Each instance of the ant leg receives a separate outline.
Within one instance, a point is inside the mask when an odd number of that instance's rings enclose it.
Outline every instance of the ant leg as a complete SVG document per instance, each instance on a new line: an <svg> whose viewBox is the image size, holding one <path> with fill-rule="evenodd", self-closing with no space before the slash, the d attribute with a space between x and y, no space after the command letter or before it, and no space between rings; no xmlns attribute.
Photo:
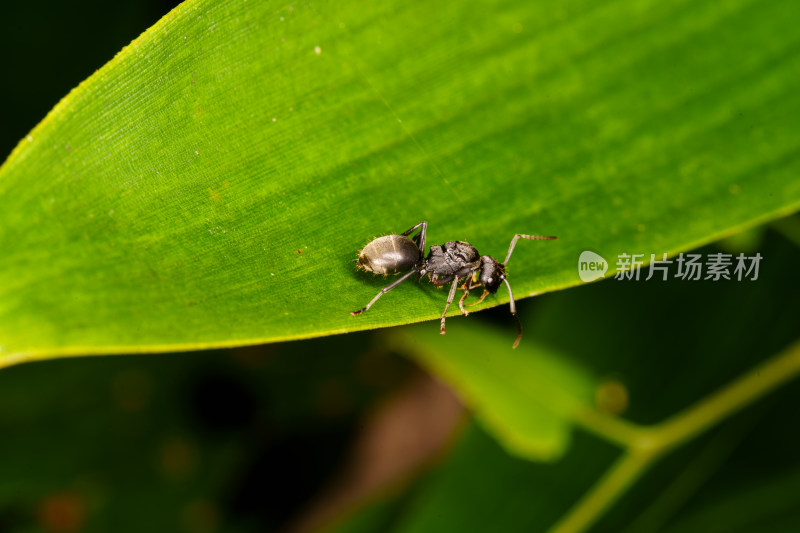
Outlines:
<svg viewBox="0 0 800 533"><path fill-rule="evenodd" d="M473 306L481 303L485 298L487 296L490 294L488 290L484 290L484 291L482 295L479 300L471 304L467 304L467 306Z"/></svg>
<svg viewBox="0 0 800 533"><path fill-rule="evenodd" d="M423 221L400 235L407 236L409 235L419 228L421 229L418 235L412 239L418 244L421 253L423 256L425 252L426 236L427 222Z"/></svg>
<svg viewBox="0 0 800 533"><path fill-rule="evenodd" d="M510 312L514 317L516 321L518 332L517 336L512 346L515 349L519 344L521 340L522 332L522 328L521 323L518 316L516 312L515 303L510 285L506 279L503 279L504 282L507 286L510 298Z"/></svg>
<svg viewBox="0 0 800 533"><path fill-rule="evenodd" d="M469 313L464 309L464 300L467 298L471 284L472 278L467 276L467 280L461 288L464 288L464 293L459 301L459 305L460 309L464 316L468 316Z"/></svg>
<svg viewBox="0 0 800 533"><path fill-rule="evenodd" d="M469 278L461 287L461 289L465 289L468 281L470 282L470 288L474 288L482 286L482 283L478 282L479 278L477 271L471 276L469 276Z"/></svg>
<svg viewBox="0 0 800 533"><path fill-rule="evenodd" d="M519 238L522 238L532 240L554 240L558 238L554 236L525 235L527 234L516 234L511 241L509 249L503 265L507 264L509 260L514 249L515 245Z"/></svg>
<svg viewBox="0 0 800 533"><path fill-rule="evenodd" d="M384 294L388 292L404 281L408 278L414 273L418 272L418 268L410 271L399 279L383 289L364 307L358 310L350 313L354 316L366 311Z"/></svg>
<svg viewBox="0 0 800 533"><path fill-rule="evenodd" d="M410 235L412 233L419 228L422 228L421 234L424 234L425 231L427 226L427 222L423 221L402 233L401 235L406 236Z"/></svg>
<svg viewBox="0 0 800 533"><path fill-rule="evenodd" d="M440 330L441 334L445 334L445 325L446 315L449 307L454 297L457 287L458 281L457 277L453 280L449 294L444 311L441 318L441 323Z"/></svg>
<svg viewBox="0 0 800 533"><path fill-rule="evenodd" d="M472 282L470 288L475 288L483 286L483 285L479 280L478 272L475 272L472 277ZM467 304L468 307L476 305L482 302L489 293L489 291L485 290L478 301L471 304Z"/></svg>

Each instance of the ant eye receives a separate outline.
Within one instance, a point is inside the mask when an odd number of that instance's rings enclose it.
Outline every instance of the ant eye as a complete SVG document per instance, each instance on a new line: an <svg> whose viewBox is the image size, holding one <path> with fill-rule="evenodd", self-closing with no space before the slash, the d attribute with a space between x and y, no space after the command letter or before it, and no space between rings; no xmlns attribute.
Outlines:
<svg viewBox="0 0 800 533"><path fill-rule="evenodd" d="M493 283L493 279L491 276L487 281L488 284L492 284Z"/></svg>

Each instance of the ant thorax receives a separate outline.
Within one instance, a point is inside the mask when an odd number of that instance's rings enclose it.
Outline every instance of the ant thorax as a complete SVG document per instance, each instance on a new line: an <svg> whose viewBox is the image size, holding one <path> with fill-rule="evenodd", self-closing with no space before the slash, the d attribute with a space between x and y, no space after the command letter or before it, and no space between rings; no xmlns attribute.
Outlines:
<svg viewBox="0 0 800 533"><path fill-rule="evenodd" d="M458 278L464 278L471 275L480 266L480 255L476 248L468 243L461 241L449 241L444 244L431 246L429 253L425 260L419 273L420 277L427 275L435 285L442 285Z"/></svg>

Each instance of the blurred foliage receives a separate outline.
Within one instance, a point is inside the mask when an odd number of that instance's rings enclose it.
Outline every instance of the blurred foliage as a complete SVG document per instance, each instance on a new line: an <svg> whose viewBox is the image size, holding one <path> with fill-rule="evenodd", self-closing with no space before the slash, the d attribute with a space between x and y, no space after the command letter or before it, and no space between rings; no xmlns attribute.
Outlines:
<svg viewBox="0 0 800 533"><path fill-rule="evenodd" d="M578 364L611 381L623 383L631 401L623 416L641 424L654 424L688 408L798 340L796 303L800 281L794 273L800 261L800 249L774 232L768 232L758 248L766 258L757 282L611 281L588 285L584 289L542 296L521 310L528 326L525 336L563 353ZM748 407L660 461L610 510L591 531L638 533L665 531L792 531L800 525L800 493L792 488L800 463L795 451L800 443L800 431L793 423L800 384L795 382ZM466 431L445 461L401 495L380 502L385 522L373 518L365 528L358 517L333 529L338 533L350 532L473 531L545 531L565 515L621 455L606 441L578 430L564 459L554 464L535 464L509 455L476 424ZM697 253L716 253L720 248L701 248ZM451 358L462 355L454 349Z"/></svg>
<svg viewBox="0 0 800 533"><path fill-rule="evenodd" d="M442 339L437 328L425 324L391 335L388 344L393 350L416 358L433 373L440 376L456 389L478 418L491 429L511 453L538 460L554 460L561 457L568 445L569 437L577 412L588 408L592 405L593 380L583 368L571 364L563 355L529 340L517 350L497 349L509 342L509 335L503 335L491 328L451 320L446 339Z"/></svg>
<svg viewBox="0 0 800 533"><path fill-rule="evenodd" d="M362 335L238 350L227 353L212 351L183 356L72 359L11 367L0 374L0 531L271 531L286 522L334 474L360 421L373 403L402 382L412 369L403 360L368 350L370 335Z"/></svg>

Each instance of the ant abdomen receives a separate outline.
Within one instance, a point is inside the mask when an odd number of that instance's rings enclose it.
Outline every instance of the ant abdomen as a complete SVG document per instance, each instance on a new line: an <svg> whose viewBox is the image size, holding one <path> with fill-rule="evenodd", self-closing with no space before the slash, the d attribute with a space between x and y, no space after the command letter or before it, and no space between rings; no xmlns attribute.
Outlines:
<svg viewBox="0 0 800 533"><path fill-rule="evenodd" d="M359 267L379 275L393 275L405 272L416 267L421 258L421 254L418 246L409 236L392 234L377 238L368 243L360 252L357 261Z"/></svg>

